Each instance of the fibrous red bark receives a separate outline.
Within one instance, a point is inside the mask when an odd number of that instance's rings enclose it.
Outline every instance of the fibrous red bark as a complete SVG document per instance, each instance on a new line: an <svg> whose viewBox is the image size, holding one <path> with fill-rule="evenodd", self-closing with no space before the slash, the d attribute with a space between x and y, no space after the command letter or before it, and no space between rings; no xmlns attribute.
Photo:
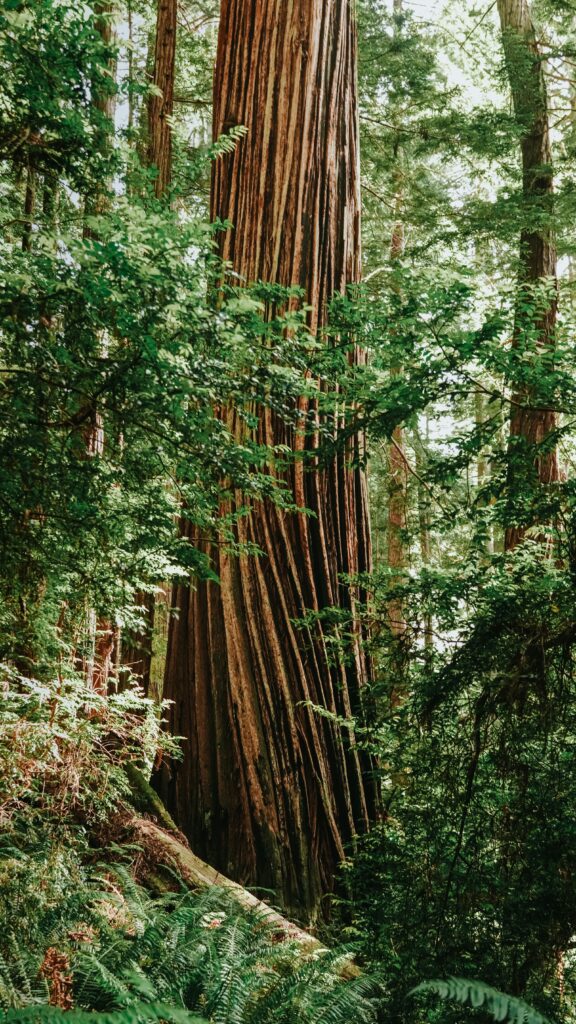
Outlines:
<svg viewBox="0 0 576 1024"><path fill-rule="evenodd" d="M163 790L176 819L202 857L244 884L270 887L287 910L312 919L323 894L332 889L334 872L354 834L366 828L375 802L353 734L302 705L309 701L347 719L356 712L371 670L357 634L347 666L330 663L325 627L320 622L301 629L293 623L308 610L350 606L354 599L339 574L365 571L371 562L364 472L350 467L351 451L308 472L300 459L288 476L295 501L314 515L286 514L270 502L261 503L237 524L238 541L258 544L263 557L238 557L214 547L211 553L221 582L176 589L175 604L180 610L170 631L165 696L175 701L171 722L174 732L186 736L185 757ZM360 224L354 22L350 0L223 0L214 91L214 137L234 125L246 125L249 134L213 168L212 214L235 225L220 236L221 255L249 282L258 280L303 286L311 307L310 326L315 332L326 320L328 301L360 277ZM264 444L314 445L314 439L303 440L269 411L262 412L258 434Z"/></svg>

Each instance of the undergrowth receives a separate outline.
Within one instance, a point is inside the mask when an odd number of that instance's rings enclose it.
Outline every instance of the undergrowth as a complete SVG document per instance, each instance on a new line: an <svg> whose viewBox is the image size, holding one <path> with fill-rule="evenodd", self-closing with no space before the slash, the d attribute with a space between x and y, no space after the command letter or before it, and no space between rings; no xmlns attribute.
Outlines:
<svg viewBox="0 0 576 1024"><path fill-rule="evenodd" d="M130 813L130 790L124 770L127 763L146 766L158 742L157 711L135 690L103 699L72 678L46 685L5 670L0 705L0 1024L47 1020L78 1024L134 1024L162 1020L185 1024L201 1018L220 1024L365 1024L376 1019L380 992L374 976L350 971L350 948L307 952L296 940L286 939L261 914L241 910L228 893L215 888L201 894L185 890L155 898L134 880L131 868L140 851L130 846L101 848L103 826L116 812Z"/></svg>

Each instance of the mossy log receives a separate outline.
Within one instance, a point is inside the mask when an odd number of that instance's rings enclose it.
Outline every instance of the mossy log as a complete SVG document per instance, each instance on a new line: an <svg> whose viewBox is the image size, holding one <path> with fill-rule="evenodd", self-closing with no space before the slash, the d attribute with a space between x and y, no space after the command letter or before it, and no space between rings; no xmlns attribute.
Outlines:
<svg viewBox="0 0 576 1024"><path fill-rule="evenodd" d="M145 861L151 868L144 873L150 882L159 882L162 868L168 869L193 889L205 889L212 886L220 887L233 898L241 909L258 913L268 925L278 932L279 937L296 941L302 946L303 952L317 952L327 949L318 939L289 920L245 888L214 869L194 854L185 838L180 832L160 799L138 768L131 763L126 769L131 788L133 805L140 814L150 814L156 818L156 822L146 817L135 816L128 821L131 837L142 849ZM358 973L358 967L350 962L342 973L352 977Z"/></svg>
<svg viewBox="0 0 576 1024"><path fill-rule="evenodd" d="M130 823L136 841L155 864L164 866L179 875L186 884L195 889L204 889L214 885L229 893L242 909L256 912L283 937L299 942L307 952L326 948L318 939L291 922L248 890L225 876L197 857L181 837L146 818L134 818Z"/></svg>
<svg viewBox="0 0 576 1024"><path fill-rule="evenodd" d="M131 838L140 848L151 868L145 872L149 882L163 886L162 867L166 868L193 889L206 889L212 885L229 893L241 909L254 911L260 915L265 924L277 931L280 937L293 940L301 945L303 952L318 952L327 948L319 939L300 928L258 897L202 860L192 851L187 840L182 835L150 783L134 764L125 765L132 796L133 808L141 814L152 814L157 820L136 816L129 819ZM342 971L343 976L353 977L359 973L358 967L350 961Z"/></svg>
<svg viewBox="0 0 576 1024"><path fill-rule="evenodd" d="M132 806L141 813L153 815L162 827L175 834L180 835L179 829L160 798L139 768L132 762L128 762L123 766L130 786Z"/></svg>

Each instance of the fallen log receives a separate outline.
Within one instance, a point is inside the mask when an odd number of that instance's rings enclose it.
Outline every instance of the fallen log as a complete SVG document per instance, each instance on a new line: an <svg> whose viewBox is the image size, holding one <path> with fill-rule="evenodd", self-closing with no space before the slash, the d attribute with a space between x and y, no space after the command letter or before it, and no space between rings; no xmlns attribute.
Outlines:
<svg viewBox="0 0 576 1024"><path fill-rule="evenodd" d="M327 949L319 940L287 919L244 887L217 871L194 854L182 836L166 830L147 818L138 817L130 820L130 829L133 834L133 841L142 848L148 860L156 866L167 867L181 877L183 881L193 889L205 889L212 886L218 887L231 896L241 909L257 912L264 922L276 930L281 936L299 942L305 951L319 951Z"/></svg>
<svg viewBox="0 0 576 1024"><path fill-rule="evenodd" d="M242 910L256 912L266 924L275 931L280 939L293 940L301 946L303 953L320 953L328 949L320 940L289 920L241 885L228 878L203 861L192 851L186 838L178 829L158 795L134 763L125 767L131 790L133 807L141 814L151 814L157 821L149 817L131 816L127 823L131 835L131 841L140 847L143 853L143 864L148 866L144 873L152 883L162 883L159 877L159 869L166 869L177 876L192 889L205 889L213 886L222 889L235 901ZM340 973L343 978L353 978L362 972L351 958L341 964Z"/></svg>

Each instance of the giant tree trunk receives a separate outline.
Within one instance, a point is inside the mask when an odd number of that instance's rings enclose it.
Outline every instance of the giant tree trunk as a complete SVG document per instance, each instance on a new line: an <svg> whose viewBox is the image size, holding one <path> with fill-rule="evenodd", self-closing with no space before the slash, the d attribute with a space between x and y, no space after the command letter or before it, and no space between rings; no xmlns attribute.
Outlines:
<svg viewBox="0 0 576 1024"><path fill-rule="evenodd" d="M527 0L498 0L498 9L515 115L522 131L521 144L523 190L527 213L536 220L543 217L544 227L528 225L521 233L520 295L536 282L556 282L556 253L552 228L545 223L551 212L553 181L546 84L543 72L541 55ZM514 492L519 490L525 482L522 467L523 453L541 445L556 427L556 416L553 410L533 408L529 394L524 391L513 395L510 429L511 487ZM547 485L559 479L557 450L553 447L537 453L533 469L540 484ZM536 324L541 344L553 344L556 319L556 300L554 295L538 315ZM505 545L507 550L514 548L524 535L525 525L512 525L506 530ZM519 315L514 341L518 345L523 329Z"/></svg>
<svg viewBox="0 0 576 1024"><path fill-rule="evenodd" d="M238 540L256 543L265 553L261 558L233 556L215 546L212 553L221 584L202 584L194 591L179 587L174 597L180 616L173 621L169 641L165 696L173 699L172 730L186 737L184 762L177 766L165 792L177 820L201 856L242 883L270 887L287 910L312 919L323 895L333 887L333 874L354 834L365 829L376 802L352 733L301 705L308 700L346 718L359 710L361 691L369 676L369 666L357 634L347 667L330 663L325 628L320 624L301 629L293 623L307 611L335 605L350 609L352 597L338 575L367 570L371 562L364 473L350 467L350 451L327 467L306 471L301 460L291 469L290 482L296 502L314 515L287 514L264 502L238 524ZM356 42L351 0L223 0L214 89L214 137L233 125L244 124L250 131L234 152L214 165L211 214L235 225L220 237L221 255L248 281L262 280L305 287L312 331L322 326L330 298L360 278L360 226L355 62ZM305 444L268 411L261 414L259 436L263 443Z"/></svg>
<svg viewBox="0 0 576 1024"><path fill-rule="evenodd" d="M154 77L153 83L155 90L150 96L148 103L148 164L156 168L158 173L155 181L155 192L158 197L162 196L170 185L172 165L172 135L170 123L174 105L174 83L176 48L177 14L177 0L158 0L157 12L155 46Z"/></svg>

